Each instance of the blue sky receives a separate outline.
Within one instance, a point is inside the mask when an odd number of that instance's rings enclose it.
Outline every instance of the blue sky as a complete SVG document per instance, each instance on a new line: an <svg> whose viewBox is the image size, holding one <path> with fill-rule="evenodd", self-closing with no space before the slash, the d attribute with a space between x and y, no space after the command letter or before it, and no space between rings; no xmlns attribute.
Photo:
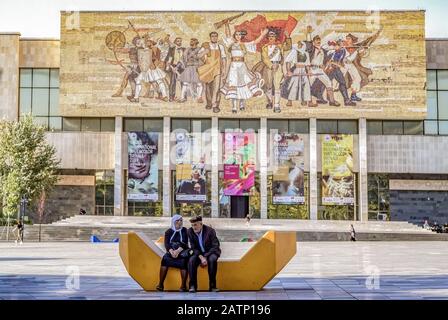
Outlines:
<svg viewBox="0 0 448 320"><path fill-rule="evenodd" d="M448 0L349 0L340 1L318 0L308 1L292 0L211 0L193 0L189 1L183 0L166 0L160 1L144 0L24 0L0 0L0 32L20 32L22 37L53 38L59 38L59 30L60 24L59 11L90 10L227 10L352 10L386 10L419 9L426 10L426 38L448 38L448 29L446 21L448 17Z"/></svg>

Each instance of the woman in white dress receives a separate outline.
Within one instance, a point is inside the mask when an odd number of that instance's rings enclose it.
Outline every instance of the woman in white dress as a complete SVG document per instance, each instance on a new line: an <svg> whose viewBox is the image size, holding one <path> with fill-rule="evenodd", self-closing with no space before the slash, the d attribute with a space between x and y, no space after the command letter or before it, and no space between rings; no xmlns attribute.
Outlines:
<svg viewBox="0 0 448 320"><path fill-rule="evenodd" d="M245 100L246 100L254 96L258 96L263 94L261 87L263 83L260 74L257 74L250 71L245 62L245 56L247 52L256 53L256 44L260 42L267 33L267 29L263 30L259 37L255 40L251 42L243 42L245 31L235 31L232 38L229 25L228 23L225 25L226 29L226 38L224 38L224 42L230 52L231 60L225 83L221 90L226 99L230 99L232 102L232 113L237 113L238 105L241 111L245 109Z"/></svg>

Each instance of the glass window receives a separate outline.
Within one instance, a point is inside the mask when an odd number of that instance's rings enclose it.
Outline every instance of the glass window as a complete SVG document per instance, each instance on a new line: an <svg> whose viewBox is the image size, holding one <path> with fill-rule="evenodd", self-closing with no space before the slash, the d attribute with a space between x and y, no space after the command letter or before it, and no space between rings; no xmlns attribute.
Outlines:
<svg viewBox="0 0 448 320"><path fill-rule="evenodd" d="M20 87L31 87L32 85L32 69L20 69Z"/></svg>
<svg viewBox="0 0 448 320"><path fill-rule="evenodd" d="M62 129L62 118L60 117L49 117L49 130L56 131L61 131Z"/></svg>
<svg viewBox="0 0 448 320"><path fill-rule="evenodd" d="M384 121L383 124L383 132L384 134L397 135L402 135L403 133L403 122L401 121Z"/></svg>
<svg viewBox="0 0 448 320"><path fill-rule="evenodd" d="M135 131L139 132L143 131L143 119L124 119L124 131L127 132Z"/></svg>
<svg viewBox="0 0 448 320"><path fill-rule="evenodd" d="M317 133L320 134L337 134L337 121L335 120L318 120L317 123Z"/></svg>
<svg viewBox="0 0 448 320"><path fill-rule="evenodd" d="M50 87L55 88L59 88L59 69L51 69L50 72Z"/></svg>
<svg viewBox="0 0 448 320"><path fill-rule="evenodd" d="M309 121L307 120L289 120L289 124L288 122L289 128L289 132L296 133L301 133L308 134L309 132Z"/></svg>
<svg viewBox="0 0 448 320"><path fill-rule="evenodd" d="M438 125L439 127L439 135L448 135L448 121L439 121Z"/></svg>
<svg viewBox="0 0 448 320"><path fill-rule="evenodd" d="M448 90L448 70L438 70L437 73L437 80L438 90Z"/></svg>
<svg viewBox="0 0 448 320"><path fill-rule="evenodd" d="M81 129L81 119L79 118L65 118L64 116L63 121L63 130L66 131L80 131Z"/></svg>
<svg viewBox="0 0 448 320"><path fill-rule="evenodd" d="M32 114L35 116L48 116L49 114L49 90L47 89L33 88L32 97Z"/></svg>
<svg viewBox="0 0 448 320"><path fill-rule="evenodd" d="M106 132L114 132L115 130L115 119L113 118L101 118L101 131Z"/></svg>
<svg viewBox="0 0 448 320"><path fill-rule="evenodd" d="M288 124L288 120L275 120L269 119L267 122L268 133L269 135L271 131L282 133L285 133L289 132Z"/></svg>
<svg viewBox="0 0 448 320"><path fill-rule="evenodd" d="M220 132L224 132L228 129L232 129L231 130L240 128L239 127L239 120L235 119L220 119L219 122L219 130Z"/></svg>
<svg viewBox="0 0 448 320"><path fill-rule="evenodd" d="M20 91L20 114L32 113L31 112L31 95L32 89L30 88L21 88Z"/></svg>
<svg viewBox="0 0 448 320"><path fill-rule="evenodd" d="M240 129L244 131L242 132L249 131L258 132L260 127L260 120L258 119L252 119L248 120L240 120Z"/></svg>
<svg viewBox="0 0 448 320"><path fill-rule="evenodd" d="M404 129L404 134L407 135L422 135L424 130L423 129L423 121L404 121L403 125Z"/></svg>
<svg viewBox="0 0 448 320"><path fill-rule="evenodd" d="M43 126L46 128L48 128L48 117L33 117L33 122L38 125Z"/></svg>
<svg viewBox="0 0 448 320"><path fill-rule="evenodd" d="M338 121L338 133L341 134L357 134L358 132L358 121L356 120L342 120Z"/></svg>
<svg viewBox="0 0 448 320"><path fill-rule="evenodd" d="M426 121L424 122L424 126L425 134L428 135L437 135L438 133L438 121L436 120L432 121Z"/></svg>
<svg viewBox="0 0 448 320"><path fill-rule="evenodd" d="M186 132L191 132L191 123L190 119L172 119L171 122L171 130L172 132L176 130L181 129L188 131Z"/></svg>
<svg viewBox="0 0 448 320"><path fill-rule="evenodd" d="M100 130L100 118L82 118L81 125L81 131L88 131L99 132Z"/></svg>
<svg viewBox="0 0 448 320"><path fill-rule="evenodd" d="M33 69L33 87L49 87L49 69Z"/></svg>
<svg viewBox="0 0 448 320"><path fill-rule="evenodd" d="M382 121L367 121L367 133L373 135L381 135L382 133Z"/></svg>
<svg viewBox="0 0 448 320"><path fill-rule="evenodd" d="M50 89L50 106L49 115L54 116L59 116L59 89Z"/></svg>
<svg viewBox="0 0 448 320"><path fill-rule="evenodd" d="M436 90L436 70L427 70L427 89L430 90Z"/></svg>
<svg viewBox="0 0 448 320"><path fill-rule="evenodd" d="M211 119L194 119L196 120L191 120L191 128L192 132L204 132L211 129Z"/></svg>
<svg viewBox="0 0 448 320"><path fill-rule="evenodd" d="M143 130L146 132L159 132L159 133L163 132L163 120L161 119L144 119L144 126Z"/></svg>
<svg viewBox="0 0 448 320"><path fill-rule="evenodd" d="M448 120L448 91L438 91L438 119L447 120Z"/></svg>
<svg viewBox="0 0 448 320"><path fill-rule="evenodd" d="M431 119L436 120L437 118L437 92L435 91L427 91L427 119Z"/></svg>

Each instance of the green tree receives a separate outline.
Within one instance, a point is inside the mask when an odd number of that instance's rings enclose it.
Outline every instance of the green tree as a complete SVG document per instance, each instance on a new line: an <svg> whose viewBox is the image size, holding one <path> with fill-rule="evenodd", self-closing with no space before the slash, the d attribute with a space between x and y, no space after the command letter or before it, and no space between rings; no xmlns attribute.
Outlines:
<svg viewBox="0 0 448 320"><path fill-rule="evenodd" d="M45 194L49 194L57 181L57 172L60 161L56 156L56 152L55 148L47 143L45 136L45 128L34 123L32 117L28 115L21 118L18 122L4 120L0 121L0 177L1 193L3 204L3 213L8 219L16 214L22 197L28 200L30 206L38 204L40 199L45 199Z"/></svg>

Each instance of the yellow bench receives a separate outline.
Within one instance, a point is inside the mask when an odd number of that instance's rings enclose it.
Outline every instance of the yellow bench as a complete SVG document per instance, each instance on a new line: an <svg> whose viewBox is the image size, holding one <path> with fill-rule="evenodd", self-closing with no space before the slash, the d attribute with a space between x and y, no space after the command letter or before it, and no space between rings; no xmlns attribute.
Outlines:
<svg viewBox="0 0 448 320"><path fill-rule="evenodd" d="M239 259L228 259L224 253L218 261L217 287L225 291L251 291L260 290L282 270L296 253L296 232L268 231ZM146 291L154 291L159 281L159 271L161 260L165 252L156 242L149 240L143 233L130 232L120 234L119 245L120 256L130 276ZM164 286L166 291L177 291L181 284L179 269L170 268ZM198 290L208 290L208 275L207 268L198 267Z"/></svg>

